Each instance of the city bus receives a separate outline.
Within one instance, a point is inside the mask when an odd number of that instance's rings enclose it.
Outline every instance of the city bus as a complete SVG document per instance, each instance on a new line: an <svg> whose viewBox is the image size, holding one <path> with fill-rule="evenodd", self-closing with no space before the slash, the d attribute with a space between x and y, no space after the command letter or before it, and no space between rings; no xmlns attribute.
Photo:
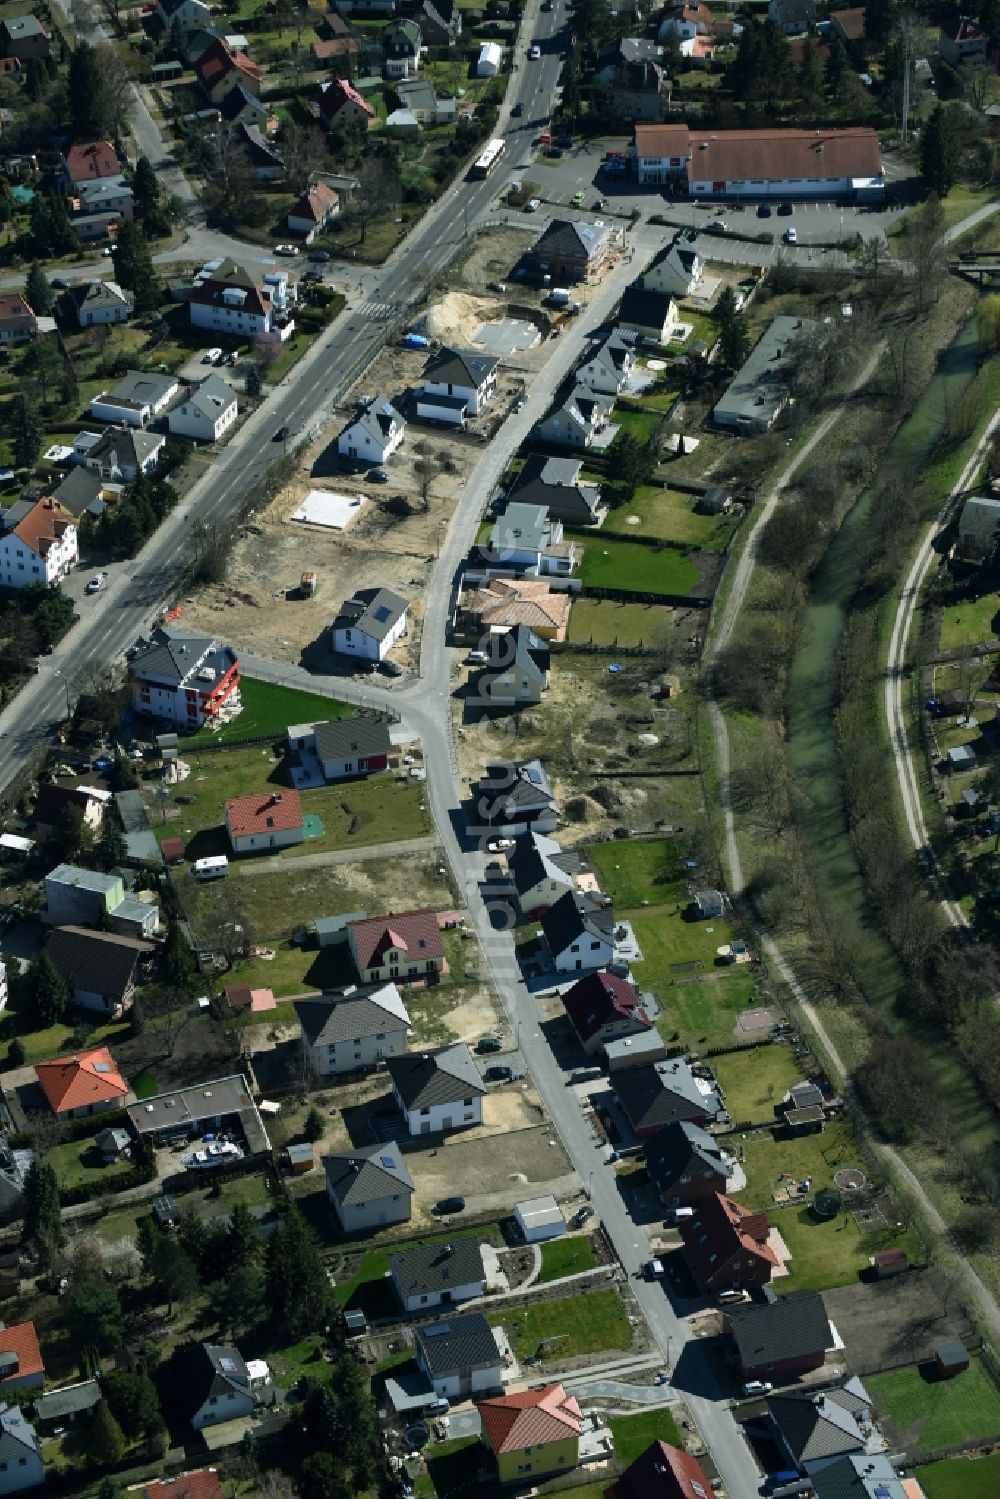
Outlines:
<svg viewBox="0 0 1000 1499"><path fill-rule="evenodd" d="M507 146L503 139L494 139L489 141L471 167L469 174L471 178L478 179L487 178L504 155Z"/></svg>

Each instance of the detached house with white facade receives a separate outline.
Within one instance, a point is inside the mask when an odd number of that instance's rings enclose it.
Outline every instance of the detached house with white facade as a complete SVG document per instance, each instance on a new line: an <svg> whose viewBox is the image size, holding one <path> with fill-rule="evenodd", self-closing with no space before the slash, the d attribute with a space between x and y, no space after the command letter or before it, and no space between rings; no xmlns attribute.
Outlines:
<svg viewBox="0 0 1000 1499"><path fill-rule="evenodd" d="M457 1303L484 1295L487 1288L487 1276L483 1258L484 1243L474 1238L457 1237L451 1242L430 1241L393 1255L390 1260L390 1276L394 1290L404 1310L410 1312Z"/></svg>
<svg viewBox="0 0 1000 1499"><path fill-rule="evenodd" d="M251 1415L256 1403L251 1387L251 1378L246 1362L236 1346L215 1344L201 1344L192 1360L186 1387L192 1413L190 1419L192 1427L197 1431L209 1426Z"/></svg>
<svg viewBox="0 0 1000 1499"><path fill-rule="evenodd" d="M578 386L588 391L617 397L627 388L635 371L636 357L633 343L623 338L618 333L613 333L601 344L592 350L588 357L578 366L574 377Z"/></svg>
<svg viewBox="0 0 1000 1499"><path fill-rule="evenodd" d="M311 1071L318 1077L327 1077L375 1067L388 1057L403 1055L411 1019L395 983L387 983L367 991L357 988L320 998L297 1001L295 1007L302 1034L302 1043Z"/></svg>
<svg viewBox="0 0 1000 1499"><path fill-rule="evenodd" d="M92 280L72 287L65 294L65 298L72 310L78 326L82 328L128 321L134 309L134 297L131 291L126 291L113 281Z"/></svg>
<svg viewBox="0 0 1000 1499"><path fill-rule="evenodd" d="M373 397L362 404L351 422L338 437L337 446L340 455L365 464L382 464L402 445L407 423L386 397Z"/></svg>
<svg viewBox="0 0 1000 1499"><path fill-rule="evenodd" d="M33 1426L28 1422L21 1409L15 1405L0 1404L0 1495L17 1493L42 1485L46 1479L40 1441Z"/></svg>
<svg viewBox="0 0 1000 1499"><path fill-rule="evenodd" d="M289 271L274 269L262 277L227 257L220 263L210 263L197 276L188 297L189 315L192 326L212 332L273 342L284 342L294 331L293 307L297 301L297 282Z"/></svg>
<svg viewBox="0 0 1000 1499"><path fill-rule="evenodd" d="M423 418L460 426L467 415L478 415L496 394L499 358L467 351L444 348L432 357L425 369L423 383L417 394L417 414Z"/></svg>
<svg viewBox="0 0 1000 1499"><path fill-rule="evenodd" d="M340 211L339 196L335 189L326 183L318 182L308 187L297 202L289 211L287 217L287 226L292 233L303 236L306 243L311 243L316 234L322 231Z"/></svg>
<svg viewBox="0 0 1000 1499"><path fill-rule="evenodd" d="M172 435L185 436L197 441L216 442L234 425L238 417L238 400L235 392L218 374L212 374L192 389L186 398L168 413L168 428Z"/></svg>
<svg viewBox="0 0 1000 1499"><path fill-rule="evenodd" d="M444 945L436 914L428 908L401 913L362 919L347 924L348 947L358 976L362 983L401 982L410 979L428 978L431 983L444 967Z"/></svg>
<svg viewBox="0 0 1000 1499"><path fill-rule="evenodd" d="M648 290L683 299L694 295L704 274L704 263L685 233L679 232L663 252L659 254L639 279L639 283Z"/></svg>
<svg viewBox="0 0 1000 1499"><path fill-rule="evenodd" d="M74 443L74 452L78 454L86 468L106 479L132 482L142 475L147 475L152 472L166 443L164 435L114 425L102 434L80 433Z"/></svg>
<svg viewBox="0 0 1000 1499"><path fill-rule="evenodd" d="M607 427L614 408L614 396L578 387L556 403L532 431L532 438L541 445L573 449L588 449Z"/></svg>
<svg viewBox="0 0 1000 1499"><path fill-rule="evenodd" d="M175 376L137 371L131 371L109 391L103 391L91 399L89 410L92 417L98 420L138 427L144 427L169 406L179 393L180 387Z"/></svg>
<svg viewBox="0 0 1000 1499"><path fill-rule="evenodd" d="M4 512L0 525L0 587L18 588L33 584L52 585L62 580L78 559L78 536L74 517L49 496L34 502L19 501Z"/></svg>
<svg viewBox="0 0 1000 1499"><path fill-rule="evenodd" d="M359 589L352 599L345 601L331 628L333 651L372 661L382 661L394 645L406 632L407 602L388 589Z"/></svg>
<svg viewBox="0 0 1000 1499"><path fill-rule="evenodd" d="M326 1177L328 1199L344 1233L359 1233L406 1221L410 1218L414 1184L398 1145L394 1140L360 1147L346 1152L324 1156L322 1161Z"/></svg>
<svg viewBox="0 0 1000 1499"><path fill-rule="evenodd" d="M388 1059L387 1066L395 1099L411 1136L442 1133L482 1124L482 1102L486 1089L472 1053L466 1043L458 1043L435 1052L409 1053Z"/></svg>

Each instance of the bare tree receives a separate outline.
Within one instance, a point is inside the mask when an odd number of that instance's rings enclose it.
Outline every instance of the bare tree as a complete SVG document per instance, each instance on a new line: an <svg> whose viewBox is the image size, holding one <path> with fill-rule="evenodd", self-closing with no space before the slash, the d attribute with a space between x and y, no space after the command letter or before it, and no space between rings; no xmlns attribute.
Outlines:
<svg viewBox="0 0 1000 1499"><path fill-rule="evenodd" d="M96 7L91 0L71 0L70 11L75 33L79 37L84 37L96 27L98 16Z"/></svg>
<svg viewBox="0 0 1000 1499"><path fill-rule="evenodd" d="M95 48L96 59L100 72L102 91L112 135L116 138L122 137L126 132L129 114L133 103L133 80L139 75L141 64L141 55L126 47L112 43L102 43Z"/></svg>
<svg viewBox="0 0 1000 1499"><path fill-rule="evenodd" d="M367 231L370 224L390 212L399 202L401 190L399 174L395 162L388 154L380 153L366 157L359 174L359 185L352 204L352 214L360 229L360 239L363 245L366 241Z"/></svg>

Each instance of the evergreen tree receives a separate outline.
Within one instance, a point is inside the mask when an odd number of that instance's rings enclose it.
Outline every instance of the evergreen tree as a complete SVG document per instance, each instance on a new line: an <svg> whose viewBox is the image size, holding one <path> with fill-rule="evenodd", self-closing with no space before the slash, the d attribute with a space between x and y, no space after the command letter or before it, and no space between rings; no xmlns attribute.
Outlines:
<svg viewBox="0 0 1000 1499"><path fill-rule="evenodd" d="M140 1364L130 1369L119 1369L108 1372L102 1378L102 1392L124 1435L132 1440L153 1435L161 1429L163 1422L156 1387L145 1368Z"/></svg>
<svg viewBox="0 0 1000 1499"><path fill-rule="evenodd" d="M850 67L847 51L841 38L834 34L830 40L828 56L824 71L824 79L829 96L833 102L837 100Z"/></svg>
<svg viewBox="0 0 1000 1499"><path fill-rule="evenodd" d="M110 870L124 863L127 856L127 844L122 828L109 811L106 811L98 844L98 853L102 867L106 870Z"/></svg>
<svg viewBox="0 0 1000 1499"><path fill-rule="evenodd" d="M101 1399L95 1410L87 1434L87 1449L94 1463L101 1468L113 1468L119 1464L125 1452L126 1443L121 1427L113 1415L106 1399Z"/></svg>
<svg viewBox="0 0 1000 1499"><path fill-rule="evenodd" d="M236 1201L231 1211L226 1231L225 1262L235 1268L256 1264L260 1257L261 1243L255 1218L247 1205L241 1201Z"/></svg>
<svg viewBox="0 0 1000 1499"><path fill-rule="evenodd" d="M380 1443L370 1391L359 1365L351 1354L343 1354L332 1371L332 1384L337 1400L339 1422L337 1451L344 1454L352 1469L356 1491L362 1491L376 1484L380 1461Z"/></svg>
<svg viewBox="0 0 1000 1499"><path fill-rule="evenodd" d="M878 46L882 46L889 40L896 18L895 0L867 0L864 15L864 32L867 39Z"/></svg>
<svg viewBox="0 0 1000 1499"><path fill-rule="evenodd" d="M47 315L51 310L54 300L54 292L37 262L33 262L30 268L26 279L25 296L34 313L38 315Z"/></svg>
<svg viewBox="0 0 1000 1499"><path fill-rule="evenodd" d="M6 223L14 216L14 203L11 186L8 178L0 172L0 223Z"/></svg>
<svg viewBox="0 0 1000 1499"><path fill-rule="evenodd" d="M162 956L163 975L166 982L175 989L189 990L194 971L194 963L191 950L178 921L172 919L168 925Z"/></svg>
<svg viewBox="0 0 1000 1499"><path fill-rule="evenodd" d="M113 1477L107 1476L101 1482L97 1491L97 1499L118 1499L119 1492L119 1488Z"/></svg>
<svg viewBox="0 0 1000 1499"><path fill-rule="evenodd" d="M315 1143L321 1139L325 1131L326 1123L320 1110L315 1106L310 1109L303 1126L303 1133L307 1142Z"/></svg>
<svg viewBox="0 0 1000 1499"><path fill-rule="evenodd" d="M79 39L70 59L68 75L68 94L70 114L76 137L83 140L101 139L107 132L107 112L104 101L98 56L95 49L85 41Z"/></svg>
<svg viewBox="0 0 1000 1499"><path fill-rule="evenodd" d="M62 255L71 253L79 248L78 238L69 220L66 200L60 193L39 191L32 200L29 210L29 232L35 251L41 255Z"/></svg>
<svg viewBox="0 0 1000 1499"><path fill-rule="evenodd" d="M24 1191L24 1219L23 1236L46 1271L50 1270L57 1254L64 1242L57 1177L52 1167L35 1156L25 1178Z"/></svg>
<svg viewBox="0 0 1000 1499"><path fill-rule="evenodd" d="M159 198L159 185L154 169L146 156L140 156L136 163L132 185L136 212L144 218L157 205Z"/></svg>
<svg viewBox="0 0 1000 1499"><path fill-rule="evenodd" d="M183 1304L189 1301L197 1294L199 1287L198 1271L194 1260L174 1238L162 1236L152 1256L150 1269L157 1284L168 1305L168 1316L172 1315L175 1302Z"/></svg>
<svg viewBox="0 0 1000 1499"><path fill-rule="evenodd" d="M104 1279L85 1279L72 1284L64 1299L65 1319L74 1348L81 1359L109 1354L119 1347L124 1333L121 1303L116 1289Z"/></svg>
<svg viewBox="0 0 1000 1499"><path fill-rule="evenodd" d="M43 949L32 961L28 971L29 988L33 998L35 1013L43 1028L53 1025L63 1018L68 997L68 989L65 981L53 962L47 951Z"/></svg>
<svg viewBox="0 0 1000 1499"><path fill-rule="evenodd" d="M926 125L920 147L920 159L921 173L930 190L940 198L945 198L955 184L959 163L959 146L951 111L938 104L933 111Z"/></svg>
<svg viewBox="0 0 1000 1499"><path fill-rule="evenodd" d="M262 377L260 367L255 361L245 365L244 386L246 395L253 400L260 397L262 389Z"/></svg>
<svg viewBox="0 0 1000 1499"><path fill-rule="evenodd" d="M815 111L823 101L823 74L819 60L816 41L811 34L806 38L796 78L796 87L799 100L804 110Z"/></svg>
<svg viewBox="0 0 1000 1499"><path fill-rule="evenodd" d="M31 467L36 461L41 451L43 439L43 428L36 409L24 394L17 394L10 404L12 447L14 463L19 467Z"/></svg>
<svg viewBox="0 0 1000 1499"><path fill-rule="evenodd" d="M288 1204L266 1245L266 1304L273 1326L293 1341L314 1332L324 1325L330 1310L329 1286L315 1237L295 1204Z"/></svg>
<svg viewBox="0 0 1000 1499"><path fill-rule="evenodd" d="M34 103L41 103L48 92L49 80L43 60L36 58L29 58L25 65L25 78L24 85L27 96Z"/></svg>
<svg viewBox="0 0 1000 1499"><path fill-rule="evenodd" d="M7 1058L8 1064L12 1069L25 1065L27 1058L26 1048L20 1038L15 1037L9 1042Z"/></svg>
<svg viewBox="0 0 1000 1499"><path fill-rule="evenodd" d="M158 305L160 298L160 287L154 272L150 250L140 225L134 221L121 223L118 227L118 235L113 254L117 282L134 293L137 312L150 311Z"/></svg>
<svg viewBox="0 0 1000 1499"><path fill-rule="evenodd" d="M716 303L716 315L720 328L719 351L720 359L726 368L737 369L744 363L750 351L751 341L748 317L739 308L735 293L731 287L726 287Z"/></svg>
<svg viewBox="0 0 1000 1499"><path fill-rule="evenodd" d="M302 1499L353 1499L355 1491L348 1472L329 1451L320 1451L312 1454L303 1461L299 1471L298 1492Z"/></svg>
<svg viewBox="0 0 1000 1499"><path fill-rule="evenodd" d="M265 1313L264 1278L261 1269L252 1265L236 1266L228 1276L209 1287L209 1303L220 1328L235 1341L240 1334L262 1321Z"/></svg>
<svg viewBox="0 0 1000 1499"><path fill-rule="evenodd" d="M49 842L62 862L72 863L81 852L90 846L91 834L84 821L82 809L77 805L68 802L57 813L52 826Z"/></svg>

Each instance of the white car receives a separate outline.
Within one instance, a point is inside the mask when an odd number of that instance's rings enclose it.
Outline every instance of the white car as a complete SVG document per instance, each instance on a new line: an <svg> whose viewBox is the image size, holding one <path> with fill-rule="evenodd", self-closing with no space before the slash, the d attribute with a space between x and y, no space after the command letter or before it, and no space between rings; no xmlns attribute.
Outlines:
<svg viewBox="0 0 1000 1499"><path fill-rule="evenodd" d="M215 365L222 356L224 351L220 348L209 348L203 355L201 360L202 364Z"/></svg>
<svg viewBox="0 0 1000 1499"><path fill-rule="evenodd" d="M106 572L99 572L86 584L85 591L86 594L93 594L103 590L107 587L108 580L108 576Z"/></svg>
<svg viewBox="0 0 1000 1499"><path fill-rule="evenodd" d="M505 852L515 846L515 840L511 838L498 838L488 842L487 849L490 853Z"/></svg>
<svg viewBox="0 0 1000 1499"><path fill-rule="evenodd" d="M767 1394L771 1392L773 1388L772 1383L764 1381L754 1380L746 1382L743 1386L743 1394L748 1397L759 1396Z"/></svg>
<svg viewBox="0 0 1000 1499"><path fill-rule="evenodd" d="M525 212L532 213L537 212L541 205L541 200L536 197L531 199L530 199L525 208Z"/></svg>
<svg viewBox="0 0 1000 1499"><path fill-rule="evenodd" d="M790 227L784 232L783 237L784 242L791 245L797 245L797 231L795 227Z"/></svg>
<svg viewBox="0 0 1000 1499"><path fill-rule="evenodd" d="M299 250L296 245L287 243L280 243L274 247L274 253L280 256L291 257L299 254Z"/></svg>
<svg viewBox="0 0 1000 1499"><path fill-rule="evenodd" d="M539 44L534 44L530 47L528 55L530 60L539 60L541 56L541 50Z"/></svg>

